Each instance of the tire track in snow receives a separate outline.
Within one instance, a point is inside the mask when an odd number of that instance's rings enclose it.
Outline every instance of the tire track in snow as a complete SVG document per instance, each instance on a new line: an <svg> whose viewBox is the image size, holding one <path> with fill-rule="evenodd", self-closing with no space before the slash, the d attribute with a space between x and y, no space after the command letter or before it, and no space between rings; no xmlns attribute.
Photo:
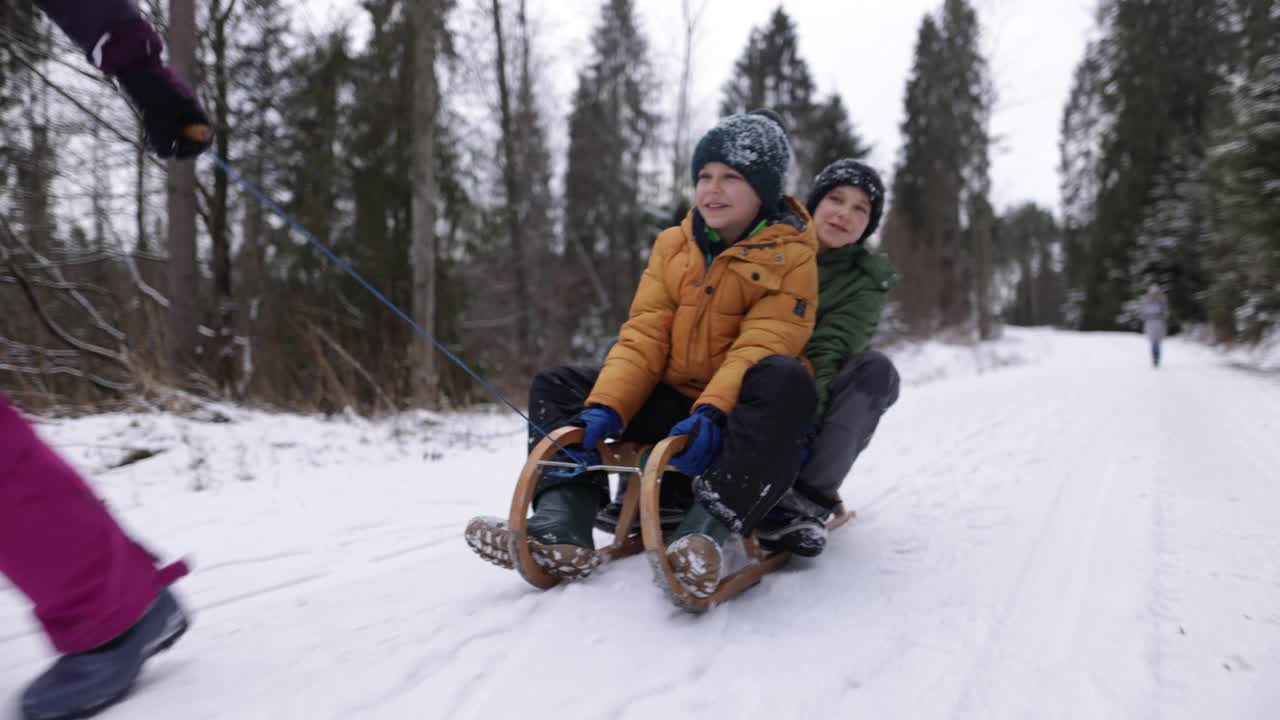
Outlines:
<svg viewBox="0 0 1280 720"><path fill-rule="evenodd" d="M292 550L266 555L233 559L206 565L192 563L192 572L209 573L224 569L256 565L300 557L313 556L313 551L301 550Z"/></svg>
<svg viewBox="0 0 1280 720"><path fill-rule="evenodd" d="M1280 428L1280 386L1253 375L1223 368L1198 368L1196 391L1165 398L1162 416L1167 436L1186 440L1171 443L1161 460L1157 534L1158 562L1153 584L1157 593L1152 612L1154 647L1150 660L1157 682L1156 717L1270 717L1280 701L1274 678L1280 677L1280 634L1262 615L1280 604L1280 539L1274 527L1273 510L1280 479L1280 444L1274 440Z"/></svg>
<svg viewBox="0 0 1280 720"><path fill-rule="evenodd" d="M380 563L410 554L437 548L447 544L453 544L457 539L457 532L452 532L427 541L392 551L370 556L369 562L375 564Z"/></svg>
<svg viewBox="0 0 1280 720"><path fill-rule="evenodd" d="M330 572L316 572L296 577L249 591L236 594L217 600L204 603L196 607L198 612L204 612L240 604L246 601L277 594L284 591L313 583L331 576Z"/></svg>
<svg viewBox="0 0 1280 720"><path fill-rule="evenodd" d="M953 418L908 405L903 409L913 422L911 434L893 436L896 443L880 445L875 454L923 455L923 461L909 472L882 477L880 491L862 504L849 492L864 531L855 541L880 557L880 569L854 583L883 585L890 592L879 599L858 594L873 605L858 610L858 617L890 616L853 638L856 671L842 671L833 689L856 708L889 687L924 698L942 714L949 700L953 714L964 699L964 690L980 681L983 648L956 647L955 623L964 622L965 598L946 592L931 598L938 590L930 584L976 562L988 574L986 557L1000 551L1011 530L1027 524L1015 513L1020 497L1045 495L1036 485L1046 466L1058 448L1073 397L1066 391L1044 392L1044 375L1022 373L1016 377L991 375L936 390L930 404L973 407L972 422L956 425ZM877 473L861 463L849 485L855 487ZM850 611L833 597L831 613ZM914 678L904 679L904 668L919 666ZM929 452L921 453L921 438L933 443ZM925 629L950 630L935 639ZM1025 576L1034 556L1022 560ZM1049 520L1047 514L1040 525L1044 534ZM1065 483L1060 480L1056 492L1065 492ZM968 619L985 620L985 614Z"/></svg>
<svg viewBox="0 0 1280 720"><path fill-rule="evenodd" d="M684 662L685 667L677 670L669 665L659 668L647 666L644 670L653 671L664 670L670 673L665 679L647 688L637 690L607 705L600 717L619 718L623 720L637 715L642 718L651 718L655 713L636 710L636 705L643 700L657 697L670 698L675 694L687 696L681 703L686 710L715 705L716 698L711 697L705 684L708 676L714 667L716 658L726 653L722 644L703 657L694 659L692 663ZM691 691L695 696L692 702L687 698ZM704 697L699 701L697 695L701 692Z"/></svg>
<svg viewBox="0 0 1280 720"><path fill-rule="evenodd" d="M1045 712L1046 698L1058 694L1077 703L1102 702L1090 677L1070 673L1072 654L1080 652L1078 641L1089 586L1104 529L1103 517L1113 500L1119 476L1133 474L1126 460L1126 443L1136 439L1115 434L1112 423L1094 423L1084 436L1063 435L1064 444L1054 445L1059 438L1042 436L1038 452L1075 452L1087 459L1085 464L1076 463L1076 472L1057 477L1053 497L1041 513L1034 539L1026 545L1002 602L994 609L998 618L977 649L951 714L987 717L1020 717L1028 713ZM1121 418L1124 409L1113 394L1108 399L1103 388L1091 387L1092 398L1078 391L1064 403L1070 388L1059 384L1050 395L1066 406L1103 402L1096 417ZM1059 433L1069 428L1051 427L1057 413L1050 412L1048 432ZM1060 717L1073 717L1073 710L1059 707ZM1097 457L1103 465L1095 470L1089 456ZM1103 709L1090 704L1093 713Z"/></svg>
<svg viewBox="0 0 1280 720"><path fill-rule="evenodd" d="M445 620L426 636L420 639L421 643L432 647L431 651L415 659L407 670L401 671L399 679L392 687L375 695L366 694L366 698L346 705L332 717L336 720L347 720L352 717L373 717L376 710L409 695L449 661L458 658L463 651L486 639L512 634L534 613L541 603L541 595L531 597L528 603L517 603L516 611L512 613L509 607L490 606L485 609L492 613L507 613L484 623L481 627L464 629L461 635L444 644L436 642L438 636L455 628Z"/></svg>

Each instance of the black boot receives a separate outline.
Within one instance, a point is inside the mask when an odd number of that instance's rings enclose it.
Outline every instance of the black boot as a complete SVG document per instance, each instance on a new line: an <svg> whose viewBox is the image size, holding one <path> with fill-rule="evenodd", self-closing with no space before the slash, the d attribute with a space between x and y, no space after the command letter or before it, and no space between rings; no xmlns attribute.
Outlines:
<svg viewBox="0 0 1280 720"><path fill-rule="evenodd" d="M567 484L553 487L542 492L535 502L535 510L528 520L527 528L529 540L546 545L571 545L591 550L595 550L592 532L594 519L599 508L600 494L596 487L585 485Z"/></svg>
<svg viewBox="0 0 1280 720"><path fill-rule="evenodd" d="M825 548L828 532L825 524L832 511L792 489L768 512L756 528L756 537L762 548L774 552L783 551L806 557L817 557Z"/></svg>
<svg viewBox="0 0 1280 720"><path fill-rule="evenodd" d="M765 517L756 529L756 537L762 548L771 552L788 552L805 557L817 557L825 548L828 534L824 520L814 516L797 514L788 510L775 507Z"/></svg>
<svg viewBox="0 0 1280 720"><path fill-rule="evenodd" d="M690 478L678 472L668 471L664 475L660 488L660 521L664 534L673 531L681 522L694 502ZM636 478L624 477L619 486L618 492L613 501L600 511L595 518L595 528L604 532L612 534L616 533L626 489L629 482L641 482ZM641 532L638 516L629 533L633 537L638 537Z"/></svg>

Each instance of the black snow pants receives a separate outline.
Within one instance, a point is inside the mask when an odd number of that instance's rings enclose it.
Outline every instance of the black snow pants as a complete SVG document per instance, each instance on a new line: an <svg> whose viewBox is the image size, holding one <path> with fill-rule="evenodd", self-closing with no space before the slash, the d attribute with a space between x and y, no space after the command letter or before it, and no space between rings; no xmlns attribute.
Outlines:
<svg viewBox="0 0 1280 720"><path fill-rule="evenodd" d="M816 394L811 380L800 360L769 355L746 372L736 407L730 412L722 436L722 451L700 477L694 479L693 492L710 512L736 532L746 534L789 488L790 482L780 482L778 478L794 478L799 471L805 434L816 408ZM595 367L567 366L541 371L532 382L529 401L530 419L547 432L570 423L581 410L601 370ZM689 415L695 401L669 386L660 383L621 435L622 440L653 444L667 436L671 427ZM601 505L608 501L608 482L604 472L590 472L567 477L546 473L540 478L537 494L563 483L589 484L600 489ZM529 450L541 439L540 433L530 427Z"/></svg>

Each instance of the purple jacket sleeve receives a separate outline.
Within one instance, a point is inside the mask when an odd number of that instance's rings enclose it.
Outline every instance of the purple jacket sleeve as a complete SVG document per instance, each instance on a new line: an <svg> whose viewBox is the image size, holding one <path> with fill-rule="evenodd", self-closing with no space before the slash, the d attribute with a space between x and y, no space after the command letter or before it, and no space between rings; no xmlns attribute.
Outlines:
<svg viewBox="0 0 1280 720"><path fill-rule="evenodd" d="M96 66L101 66L100 62L95 62L92 57L95 48L106 33L119 32L145 22L133 0L34 0L36 4L79 46Z"/></svg>

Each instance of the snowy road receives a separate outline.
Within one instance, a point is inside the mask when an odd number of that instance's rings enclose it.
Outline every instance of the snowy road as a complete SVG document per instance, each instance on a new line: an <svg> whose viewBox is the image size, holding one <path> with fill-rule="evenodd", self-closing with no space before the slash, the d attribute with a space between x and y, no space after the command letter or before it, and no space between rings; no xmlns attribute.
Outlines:
<svg viewBox="0 0 1280 720"><path fill-rule="evenodd" d="M859 516L816 561L796 561L733 602L699 618L674 610L653 585L643 557L607 566L588 582L541 593L469 554L460 534L474 514L503 514L524 452L518 423L500 415L460 418L451 434L384 425L247 415L242 422L203 425L161 417L106 417L45 425L42 431L86 469L132 528L160 549L193 553L197 572L179 586L197 615L192 634L149 667L137 697L103 716L108 719L593 718L1277 718L1280 710L1280 380L1225 367L1218 357L1189 344L1169 343L1166 368L1151 370L1138 336L1022 332L1045 355L1031 365L906 387L845 490ZM15 591L0 584L0 701L11 696L46 662L48 652ZM155 459L105 472L131 446L170 448Z"/></svg>

